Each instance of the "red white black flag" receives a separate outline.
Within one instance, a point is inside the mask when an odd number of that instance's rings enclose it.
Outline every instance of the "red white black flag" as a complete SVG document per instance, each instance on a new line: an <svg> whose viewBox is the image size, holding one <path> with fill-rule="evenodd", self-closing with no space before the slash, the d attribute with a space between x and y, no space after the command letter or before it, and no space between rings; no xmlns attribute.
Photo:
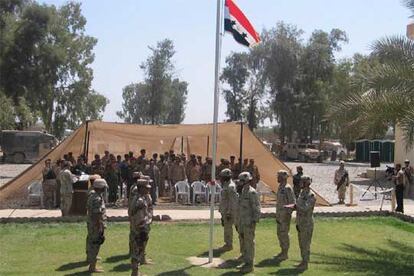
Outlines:
<svg viewBox="0 0 414 276"><path fill-rule="evenodd" d="M248 47L251 47L259 43L260 43L260 37L244 14L236 5L232 0L225 0L224 19L225 31L232 33L235 40L239 43Z"/></svg>

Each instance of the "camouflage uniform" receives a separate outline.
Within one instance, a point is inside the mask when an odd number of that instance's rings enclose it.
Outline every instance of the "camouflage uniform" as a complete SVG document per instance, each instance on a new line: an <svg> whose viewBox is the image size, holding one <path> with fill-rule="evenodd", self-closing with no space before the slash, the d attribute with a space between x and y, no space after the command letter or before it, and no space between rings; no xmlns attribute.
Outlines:
<svg viewBox="0 0 414 276"><path fill-rule="evenodd" d="M157 162L157 167L159 168L160 174L160 183L159 192L160 196L165 196L165 181L168 181L168 165L167 161L163 160L161 160Z"/></svg>
<svg viewBox="0 0 414 276"><path fill-rule="evenodd" d="M73 192L72 174L68 168L66 168L60 172L59 178L61 183L60 188L60 195L61 203L60 205L62 213L62 216L68 216L71 209Z"/></svg>
<svg viewBox="0 0 414 276"><path fill-rule="evenodd" d="M287 256L290 244L289 239L289 233L291 218L292 210L284 207L286 205L295 204L295 196L291 186L285 182L286 183L279 183L279 185L276 197L277 202L276 207L276 215L277 231L277 235L281 249L281 253L278 257L285 259L287 259ZM279 173L285 173L287 178L287 171L279 171Z"/></svg>
<svg viewBox="0 0 414 276"><path fill-rule="evenodd" d="M221 198L219 206L219 211L221 214L222 222L224 229L224 237L225 247L232 248L233 242L233 226L238 220L237 216L238 214L238 195L236 191L236 186L234 182L230 178L230 181L222 183L223 189L221 192Z"/></svg>
<svg viewBox="0 0 414 276"><path fill-rule="evenodd" d="M337 189L338 193L338 198L340 203L342 203L345 201L346 189L349 184L349 177L346 177L345 182ZM343 168L340 168L335 171L335 175L334 180L335 185L338 185L342 177L346 174L348 174L347 170Z"/></svg>
<svg viewBox="0 0 414 276"><path fill-rule="evenodd" d="M105 241L104 234L104 230L106 227L106 214L105 203L103 197L103 193L99 193L92 190L89 193L87 203L87 214L88 212L87 221L87 225L88 233L86 241L87 247L86 254L87 252L87 259L88 263L96 263L98 253L101 245Z"/></svg>
<svg viewBox="0 0 414 276"><path fill-rule="evenodd" d="M314 226L313 217L313 212L316 201L316 197L309 187L303 188L296 203L296 209L297 213L296 222L296 226L298 234L299 245L303 262L307 264L309 260L310 252L310 247L313 231L313 224Z"/></svg>
<svg viewBox="0 0 414 276"><path fill-rule="evenodd" d="M242 192L239 198L239 230L241 246L243 249L242 255L245 263L244 267L247 268L253 269L254 258L255 254L255 233L256 223L259 222L261 209L260 202L257 193L255 189L249 185L245 184L243 187ZM250 179L251 181L251 177L249 174ZM241 174L240 175L244 174L245 172Z"/></svg>
<svg viewBox="0 0 414 276"><path fill-rule="evenodd" d="M131 191L131 201L129 207L128 213L130 222L130 232L131 254L131 262L133 273L132 275L137 275L138 271L138 264L142 262L145 257L145 249L147 242L149 238L150 224L152 221L152 208L151 203L150 196L138 192L139 187L134 187ZM148 185L148 181L140 179L138 181L138 185Z"/></svg>
<svg viewBox="0 0 414 276"><path fill-rule="evenodd" d="M253 178L251 184L252 187L256 189L257 185L257 184L260 180L260 174L257 166L251 163L247 166L246 171L250 172L250 173Z"/></svg>
<svg viewBox="0 0 414 276"><path fill-rule="evenodd" d="M56 185L57 187L56 180L56 175L54 171L51 167L45 167L42 172L43 176L42 189L44 198L43 198L45 209L49 209L54 207L54 199L56 191Z"/></svg>

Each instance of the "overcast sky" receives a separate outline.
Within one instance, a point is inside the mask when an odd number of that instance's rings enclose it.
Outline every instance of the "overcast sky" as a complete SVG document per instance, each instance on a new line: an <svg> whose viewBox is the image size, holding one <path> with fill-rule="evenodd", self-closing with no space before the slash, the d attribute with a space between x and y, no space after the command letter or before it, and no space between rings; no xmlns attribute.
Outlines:
<svg viewBox="0 0 414 276"><path fill-rule="evenodd" d="M97 38L98 42L94 50L95 54L93 88L106 96L110 101L103 116L106 121L120 121L115 112L121 110L122 98L122 88L130 83L143 81L143 73L138 66L150 53L147 45L155 45L157 41L167 38L173 39L177 53L174 58L177 71L177 77L189 83L188 101L184 123L205 123L212 122L213 104L215 25L216 0L83 0L82 11L87 20L86 33ZM272 28L279 20L295 25L305 31L305 40L315 28L329 31L333 28L340 28L348 34L349 42L337 56L337 58L350 57L355 53L369 53L369 46L373 41L386 35L399 34L404 36L409 13L399 0L349 0L345 1L329 0L240 0L236 2L259 32L264 28ZM222 65L226 56L233 51L246 51L243 47L238 45L229 34L223 38ZM225 101L221 97L219 121L225 119ZM45 0L46 3L60 5L66 1L54 0Z"/></svg>

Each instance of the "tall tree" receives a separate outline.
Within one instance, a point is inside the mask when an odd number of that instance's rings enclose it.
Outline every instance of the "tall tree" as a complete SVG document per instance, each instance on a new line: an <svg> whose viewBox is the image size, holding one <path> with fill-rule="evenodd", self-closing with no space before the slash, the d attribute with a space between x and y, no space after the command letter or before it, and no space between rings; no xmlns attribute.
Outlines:
<svg viewBox="0 0 414 276"><path fill-rule="evenodd" d="M52 5L41 5L31 1L6 0L1 4L7 7L6 12L0 13L2 33L0 37L2 48L0 60L0 72L2 76L0 83L0 89L18 105L21 97L25 99L33 114L39 114L47 129L60 136L64 128L68 127L72 128L76 127L83 121L89 119L99 119L107 103L106 98L91 89L91 84L93 77L93 72L89 65L94 61L93 48L98 40L85 34L85 27L86 21L81 12L81 7L79 3L70 2L58 8Z"/></svg>
<svg viewBox="0 0 414 276"><path fill-rule="evenodd" d="M188 83L173 77L175 72L174 64L172 59L175 53L173 42L169 38L157 43L156 47L149 47L151 51L151 55L141 64L140 68L144 70L145 76L145 80L139 83L126 86L123 90L123 98L122 111L117 112L118 116L128 122L142 124L179 124L184 120L186 103L187 103Z"/></svg>
<svg viewBox="0 0 414 276"><path fill-rule="evenodd" d="M226 65L223 69L220 80L228 85L228 88L223 89L223 95L227 104L227 108L226 113L230 121L241 121L243 118L243 106L245 105L246 97L247 93L245 87L248 77L248 58L249 58L247 53L231 53L226 59Z"/></svg>

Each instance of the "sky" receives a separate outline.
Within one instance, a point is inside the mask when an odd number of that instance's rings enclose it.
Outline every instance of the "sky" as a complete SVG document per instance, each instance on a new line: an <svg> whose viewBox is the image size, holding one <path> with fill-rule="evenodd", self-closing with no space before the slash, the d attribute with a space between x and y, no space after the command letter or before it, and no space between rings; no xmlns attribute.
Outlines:
<svg viewBox="0 0 414 276"><path fill-rule="evenodd" d="M106 121L123 122L115 113L122 109L122 88L129 84L139 82L144 79L143 73L139 66L150 54L148 47L166 38L173 39L176 51L174 61L177 77L189 83L188 101L184 123L211 123L213 115L213 97L214 77L216 0L85 0L82 3L82 13L87 18L86 33L98 39L98 44L94 47L95 59L92 65L94 72L93 89L106 96L110 101L106 108L103 119ZM305 31L303 38L307 39L314 29L320 29L328 32L333 28L343 29L349 37L349 43L343 46L341 52L336 54L337 59L351 57L356 53L369 54L371 42L387 35L405 35L406 26L409 21L409 11L402 5L400 0L350 0L344 1L328 0L235 0L236 4L242 9L258 32L265 28L274 27L279 20L292 24ZM228 33L223 39L221 61L222 68L226 56L232 52L246 51L246 48L236 43ZM221 96L219 110L219 121L224 121L226 104ZM67 2L58 0L44 0L45 3L59 6Z"/></svg>

